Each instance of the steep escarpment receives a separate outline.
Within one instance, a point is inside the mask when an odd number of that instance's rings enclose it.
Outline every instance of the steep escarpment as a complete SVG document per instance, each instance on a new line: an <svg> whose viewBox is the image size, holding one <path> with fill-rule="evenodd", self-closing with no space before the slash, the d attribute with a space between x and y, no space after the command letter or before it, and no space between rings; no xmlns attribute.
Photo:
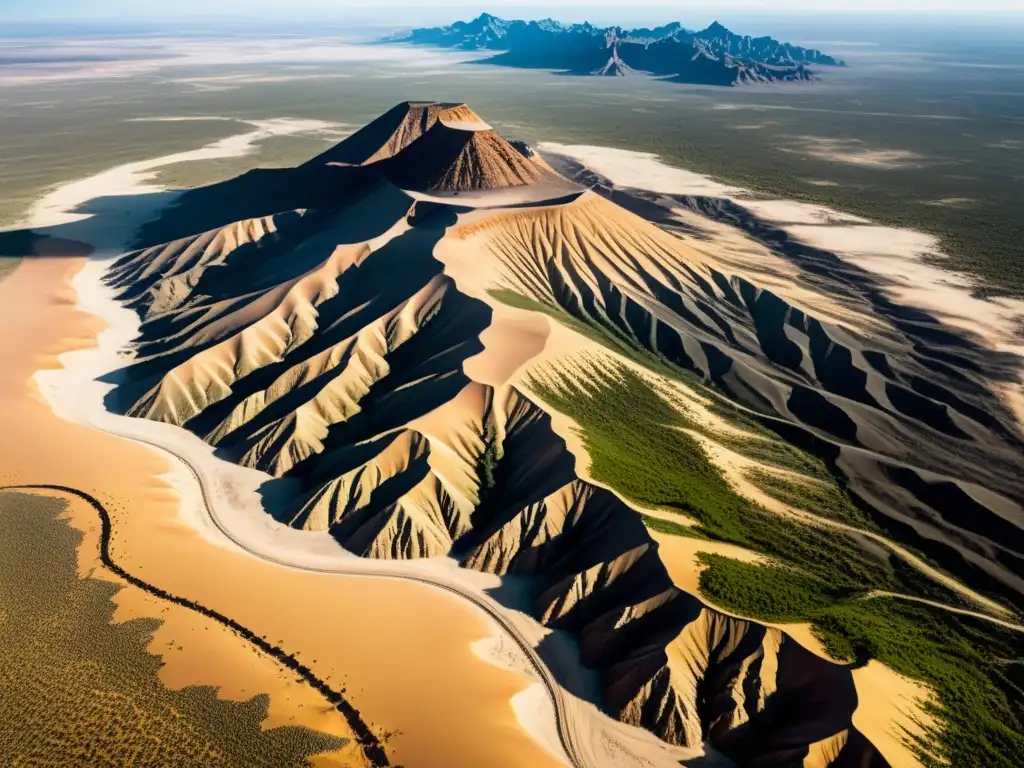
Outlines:
<svg viewBox="0 0 1024 768"><path fill-rule="evenodd" d="M563 24L549 19L539 22L502 19L483 13L476 19L443 27L413 30L409 35L395 40L401 42L476 50L487 49L500 51L487 62L507 66L564 70L573 74L622 75L642 72L668 77L669 81L724 86L810 80L815 78L808 66L843 66L843 62L819 51L781 42L767 36L757 38L734 33L717 22L700 31L687 30L677 22L654 28L624 29L616 26L601 28L589 24Z"/></svg>
<svg viewBox="0 0 1024 768"><path fill-rule="evenodd" d="M691 428L678 413L722 402L821 450L875 515L903 521L938 552L955 553L967 574L1012 594L1019 589L1013 534L1021 525L1020 437L985 394L981 374L963 375L857 307L810 300L806 291L742 270L594 193L572 187L526 147L506 142L463 106L406 103L314 164L339 187L322 205L263 213L121 256L106 280L142 320L134 358L119 374L108 404L122 413L181 426L213 445L220 457L265 473L267 513L294 529L327 532L352 553L377 558L456 557L463 567L522 578L537 621L575 637L582 663L598 672L602 709L671 743L696 747L707 741L743 766L886 765L884 754L853 724L859 698L850 666L816 656L779 628L722 613L676 584L655 535L614 484L600 485L585 464L595 431L617 436L634 400L623 394L621 414L607 404L589 413L586 429L555 422L569 412L537 384L546 372L572 384L569 397L602 399L620 385L626 364L659 383L645 438ZM771 526L771 512L735 501L738 495L692 437L661 457L701 481L688 488L660 482L661 502L683 515L700 511L683 496L718 494L729 513L749 513L746 523ZM851 536L842 556L887 574L897 568L876 541ZM827 590L825 599L869 601L856 585ZM527 202L504 203L507 189L530 190ZM793 579L806 576L788 562L778 570ZM670 397L689 386L689 406ZM606 451L633 450L611 440Z"/></svg>
<svg viewBox="0 0 1024 768"><path fill-rule="evenodd" d="M367 165L396 155L440 122L452 125L483 125L482 121L464 104L440 102L420 102L410 101L399 104L360 129L346 140L308 162L306 166L320 166L330 163L349 165Z"/></svg>
<svg viewBox="0 0 1024 768"><path fill-rule="evenodd" d="M473 514L472 547L463 562L468 566L498 573L530 576L536 580L535 614L548 626L569 631L579 639L582 663L603 671L606 708L624 721L652 730L671 743L695 746L708 739L744 764L785 765L802 760L812 743L850 732L850 716L857 699L848 670L814 656L777 630L720 614L674 586L641 519L614 494L576 477L574 459L551 428L549 415L522 393L511 389L503 402L496 401L494 434L501 436L495 475L497 488ZM869 744L846 746L843 759L878 760Z"/></svg>
<svg viewBox="0 0 1024 768"><path fill-rule="evenodd" d="M753 687L747 668L762 651L754 640L740 651L723 652L719 633L765 632L763 627L721 616L673 585L639 516L612 493L578 478L573 455L551 428L549 416L520 389L474 383L464 372L465 361L479 352L493 310L459 290L432 254L448 220L429 217L414 228L406 217L375 240L337 244L315 268L294 261L321 238L341 240L337 218L305 218L308 229L242 224L230 231L250 233L246 244L260 252L263 280L276 273L280 283L249 292L216 270L231 270L240 243L224 232L125 256L109 273L145 319L138 357L116 394L128 413L185 426L216 446L220 455L293 485L292 500L270 511L284 523L300 529L329 531L349 550L369 557L427 557L459 552L465 567L529 577L535 588L534 613L540 621L580 637L583 663L602 671L605 709L626 722L647 728L672 743L698 747L712 732L731 733L738 722L757 721L757 754L770 755L770 721L759 716L779 684L773 679ZM830 737L850 728L857 697L848 693L833 698L844 713L816 727ZM374 191L375 205L403 199L392 187ZM734 628L701 631L709 616ZM716 706L704 706L713 682ZM702 662L685 661L697 646ZM403 262L401 278L395 279L394 261Z"/></svg>
<svg viewBox="0 0 1024 768"><path fill-rule="evenodd" d="M965 355L922 344L895 331L868 335L845 322L838 304L833 319L803 307L794 299L762 287L654 225L591 193L569 204L487 217L458 228L442 248L490 252L499 265L496 280L503 288L559 310L627 344L635 344L703 380L766 419L766 423L835 461L855 492L878 513L909 529L921 547L984 587L1010 595L1024 595L1024 562L1005 534L1024 525L1024 444L1012 417L987 387L978 367ZM972 500L974 514L956 514L942 493L919 490L944 484Z"/></svg>
<svg viewBox="0 0 1024 768"><path fill-rule="evenodd" d="M415 190L447 192L514 187L554 180L554 175L525 156L493 130L465 123L439 122L405 151L389 160L382 172L399 187Z"/></svg>

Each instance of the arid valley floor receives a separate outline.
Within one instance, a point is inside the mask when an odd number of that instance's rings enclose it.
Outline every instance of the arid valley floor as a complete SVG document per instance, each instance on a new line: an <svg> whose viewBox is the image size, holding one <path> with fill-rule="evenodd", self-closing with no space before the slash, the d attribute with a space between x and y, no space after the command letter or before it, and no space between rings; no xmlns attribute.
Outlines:
<svg viewBox="0 0 1024 768"><path fill-rule="evenodd" d="M1009 247L972 261L978 243L1015 235L993 233L1014 182L978 147L973 181L932 183L899 148L830 134L786 144L759 169L735 158L715 174L713 141L664 149L621 125L623 110L660 109L660 83L627 94L616 84L539 73L529 85L454 53L285 39L269 61L262 41L238 39L224 49L188 37L165 43L164 60L126 38L64 42L68 55L18 70L1 88L5 186L0 237L0 435L0 764L148 765L487 766L1019 766L1024 760L1024 306ZM763 93L686 90L678 101L703 114L687 142L711 135L725 114L734 135L779 129ZM878 208L879 175L932 196L911 212ZM570 88L579 109L557 117L526 96ZM800 195L774 164L798 152L811 194ZM784 92L785 103L819 118L844 106ZM934 209L957 210L969 199L976 215L940 217L953 228L928 227ZM853 84L818 91L820 100L869 98ZM982 144L1009 141L994 117ZM765 125L735 119L753 109Z"/></svg>

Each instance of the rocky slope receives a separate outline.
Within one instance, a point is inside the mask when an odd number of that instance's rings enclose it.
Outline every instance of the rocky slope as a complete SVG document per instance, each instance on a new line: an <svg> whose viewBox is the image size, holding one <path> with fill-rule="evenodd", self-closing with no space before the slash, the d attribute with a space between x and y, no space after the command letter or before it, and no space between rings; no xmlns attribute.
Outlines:
<svg viewBox="0 0 1024 768"><path fill-rule="evenodd" d="M756 38L735 34L717 22L701 31L686 30L677 22L656 28L624 29L618 27L598 28L588 23L567 25L549 19L539 22L500 19L489 14L483 14L476 19L443 27L416 29L394 41L475 50L501 51L487 62L509 66L566 70L578 74L619 75L641 72L670 77L678 82L713 85L729 85L809 80L814 76L809 66L843 66L842 62L817 50L796 46L767 37Z"/></svg>
<svg viewBox="0 0 1024 768"><path fill-rule="evenodd" d="M672 743L697 746L706 740L744 766L886 765L884 757L851 723L858 699L849 668L815 656L779 630L719 613L674 585L640 516L614 493L591 482L530 384L531 371L570 370L575 355L611 363L598 344L563 328L555 345L552 319L496 302L491 292L503 289L628 338L712 383L739 402L832 444L861 496L965 546L968 564L1013 592L1020 582L1008 526L1021 515L1020 438L1000 425L1000 413L977 383L925 349L910 354L900 337L870 337L730 270L657 226L592 192L573 192L527 147L506 142L461 105L403 104L302 169L304 207L248 218L121 256L107 278L143 320L136 356L111 396L110 406L134 416L182 425L217 447L219 456L268 473L268 483L287 487L286 501L268 512L300 529L329 531L349 550L371 558L456 557L467 567L530 579L534 617L577 638L583 663L601 673L603 709ZM502 195L525 185L540 202L509 205ZM953 490L973 502L970 515L949 511ZM422 191L480 194L443 200ZM1007 488L1005 497L981 486Z"/></svg>

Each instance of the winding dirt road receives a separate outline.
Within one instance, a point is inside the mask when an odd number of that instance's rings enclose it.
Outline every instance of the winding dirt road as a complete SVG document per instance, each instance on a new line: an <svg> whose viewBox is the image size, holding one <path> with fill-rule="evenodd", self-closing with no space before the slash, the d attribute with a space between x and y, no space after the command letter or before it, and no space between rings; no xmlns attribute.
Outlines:
<svg viewBox="0 0 1024 768"><path fill-rule="evenodd" d="M217 484L206 468L170 446L139 433L147 424L136 419L113 414L103 408L101 402L76 412L73 416L58 412L59 416L116 437L148 446L184 469L199 491L196 497L203 521L211 523L226 543L234 549L279 567L348 578L385 579L418 583L458 596L486 614L518 647L536 678L542 683L552 705L559 744L564 755L559 759L574 768L596 768L607 763L594 721L596 713L581 705L580 700L568 694L536 651L533 644L507 615L507 609L485 595L443 574L398 572L387 563L350 556L332 561L328 567L315 565L303 561L306 552L276 549L270 544L243 539L227 522L233 510L220 508L231 503L210 490ZM126 359L118 355L121 343L105 339L101 336L93 349L68 354L92 353L101 356L112 353L119 367ZM82 273L75 280L80 310L100 317L114 325L117 319L106 316L102 306L93 307L76 284ZM61 354L64 371L75 370L77 361ZM95 260L86 270L103 269L105 265L102 260ZM78 401L92 400L84 392L76 391ZM656 765L651 761L640 757L636 765ZM89 495L75 489L63 488L84 498ZM93 380L98 372L91 369L88 374ZM611 734L601 734L617 741ZM609 727L615 722L607 719Z"/></svg>
<svg viewBox="0 0 1024 768"><path fill-rule="evenodd" d="M890 598L919 603L957 614L986 621L1016 632L1024 633L1024 626L1016 623L999 619L988 614L952 606L936 601L909 595L878 590L867 594L864 599L883 598Z"/></svg>

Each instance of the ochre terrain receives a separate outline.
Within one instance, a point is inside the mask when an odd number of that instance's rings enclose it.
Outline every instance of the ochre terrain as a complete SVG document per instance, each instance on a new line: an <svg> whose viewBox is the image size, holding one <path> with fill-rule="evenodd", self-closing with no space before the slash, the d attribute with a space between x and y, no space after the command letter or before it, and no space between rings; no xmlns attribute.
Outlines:
<svg viewBox="0 0 1024 768"><path fill-rule="evenodd" d="M58 355L94 347L103 322L79 310L71 279L82 267L89 252L53 256L40 250L40 255L28 257L0 286L0 303L13 331L4 341L5 363L0 372L0 481L6 486L53 484L79 489L98 498L111 513L111 553L125 569L149 583L230 617L301 661L345 693L378 735L393 734L386 745L391 763L446 768L456 765L543 766L556 764L519 726L508 700L526 687L522 676L488 664L474 654L471 644L490 637L494 629L473 610L436 590L395 581L342 578L281 567L223 547L212 546L183 520L179 490L168 481L169 460L149 447L58 418L44 398L34 378L37 371L63 368ZM298 725L348 742L344 748L314 758L318 767L361 765L343 716L294 674L243 640L191 611L167 604L127 586L115 594L115 621L144 620L153 637L146 649L160 664L159 681L173 693L189 685L216 688L216 699L239 703L265 729ZM85 576L95 555L98 521L86 504L70 498L69 512L73 526L87 534L79 551L79 576Z"/></svg>
<svg viewBox="0 0 1024 768"><path fill-rule="evenodd" d="M1016 598L1024 589L1013 541L1022 519L1022 438L978 374L940 338L913 349L898 327L879 330L865 311L801 301L800 289L770 291L663 228L582 187L573 192L534 153L505 141L461 104L402 104L313 162L294 170L295 205L270 212L262 200L253 215L163 244L159 222L146 232L153 244L120 257L106 278L143 321L135 358L109 401L115 411L185 427L216 447L221 457L267 473L267 489L288 484L268 513L294 528L329 532L353 553L381 559L455 555L466 568L527 577L534 586L533 616L576 637L584 665L600 671L603 709L672 743L697 747L704 739L743 765L883 765L912 754L890 738L884 755L854 721L859 699L852 669L806 648L782 630L720 612L675 584L643 517L616 492L588 477L587 457L537 384L570 375L584 391L589 367L636 366L636 357L609 350L600 336L626 341L664 366L694 374L745 409L823 451L860 501L928 537L986 588ZM536 203L512 203L506 192L528 185ZM172 230L189 211L186 195Z"/></svg>

